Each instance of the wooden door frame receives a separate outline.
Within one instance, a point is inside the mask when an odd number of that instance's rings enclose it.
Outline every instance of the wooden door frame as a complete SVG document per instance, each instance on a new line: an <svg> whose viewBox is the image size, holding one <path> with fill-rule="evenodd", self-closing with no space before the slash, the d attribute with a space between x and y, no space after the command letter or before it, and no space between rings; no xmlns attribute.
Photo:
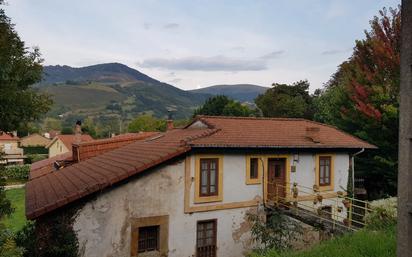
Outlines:
<svg viewBox="0 0 412 257"><path fill-rule="evenodd" d="M273 179L272 183L274 183L275 183L275 186L276 187L272 188L274 185L272 184L271 184L268 188L268 195L270 190L271 189L276 191L272 191L271 193L272 197L274 193L275 196L279 194L280 197L286 197L287 186L286 179L286 161L288 161L284 158L269 158L267 159L268 171L268 183L270 179L269 175L270 173L270 167L269 163L272 162L276 165L280 165L282 174L281 172L280 176L277 179L276 175L276 170L272 170L275 174L272 174L273 178ZM278 187L276 185L282 185L278 188L280 189L275 188ZM282 188L281 186L285 186Z"/></svg>
<svg viewBox="0 0 412 257"><path fill-rule="evenodd" d="M291 155L287 154L281 154L279 155L265 155L264 158L264 193L263 191L264 202L267 203L268 199L268 163L269 159L285 159L285 169L286 175L285 173L286 181L286 187L290 186L290 179L291 159ZM290 195L290 190L286 190L285 194L287 199Z"/></svg>

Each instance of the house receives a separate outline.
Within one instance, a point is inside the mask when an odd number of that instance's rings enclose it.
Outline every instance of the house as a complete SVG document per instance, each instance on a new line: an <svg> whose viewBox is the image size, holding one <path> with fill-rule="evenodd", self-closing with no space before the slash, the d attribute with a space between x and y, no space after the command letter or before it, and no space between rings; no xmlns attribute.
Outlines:
<svg viewBox="0 0 412 257"><path fill-rule="evenodd" d="M35 133L34 133L27 136L20 138L20 147L45 147L49 144L51 140L39 134Z"/></svg>
<svg viewBox="0 0 412 257"><path fill-rule="evenodd" d="M316 198L322 197L320 208L326 207L337 221L346 215L348 209L339 201L347 187L353 155L364 149L371 149L376 147L328 125L302 119L274 118L246 118L199 116L183 129L172 129L145 139L134 142L89 158L31 180L26 185L26 215L28 219L36 220L40 230L49 223L50 218L71 213L72 228L76 233L82 256L92 257L97 256L217 256L222 257L243 256L255 246L252 239L247 214L277 202L293 201L304 208L305 204L314 204L312 199L297 193L296 185L316 190Z"/></svg>
<svg viewBox="0 0 412 257"><path fill-rule="evenodd" d="M84 134L80 135L76 135L72 134L74 135L56 135L50 142L46 147L48 149L49 153L49 158L66 153L72 151L72 144L78 141L79 142L86 142L94 140L90 135Z"/></svg>
<svg viewBox="0 0 412 257"><path fill-rule="evenodd" d="M27 136L20 138L19 142L19 146L24 149L24 153L27 154L46 154L48 153L48 149L46 149L46 147L50 142L51 140L39 134L35 133L34 133Z"/></svg>
<svg viewBox="0 0 412 257"><path fill-rule="evenodd" d="M19 137L16 135L11 134L3 132L0 131L0 156L2 160L0 160L1 163L6 164L23 164L26 157L24 156L22 148L19 148Z"/></svg>

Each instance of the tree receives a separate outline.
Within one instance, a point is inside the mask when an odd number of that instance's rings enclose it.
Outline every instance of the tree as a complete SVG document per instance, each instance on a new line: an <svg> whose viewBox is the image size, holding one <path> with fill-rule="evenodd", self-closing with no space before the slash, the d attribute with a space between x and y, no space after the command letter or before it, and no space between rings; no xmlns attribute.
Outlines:
<svg viewBox="0 0 412 257"><path fill-rule="evenodd" d="M38 93L30 87L33 84L41 80L42 68L39 50L35 49L31 52L26 48L14 29L14 26L6 15L3 9L0 9L0 131L10 131L18 129L25 126L28 122L37 120L40 116L48 111L51 104L50 98L46 95ZM22 250L16 246L13 238L4 227L0 221L0 256L22 256ZM5 195L4 186L4 173L0 164L0 220L6 215L11 214L13 210ZM0 0L0 7L5 1Z"/></svg>
<svg viewBox="0 0 412 257"><path fill-rule="evenodd" d="M37 92L30 86L41 80L42 72L41 59L39 50L35 47L32 52L26 47L17 34L11 21L6 15L3 9L0 9L0 104L0 130L5 131L15 130L30 121L36 120L49 110L51 103L50 97ZM4 1L0 1L1 6Z"/></svg>
<svg viewBox="0 0 412 257"><path fill-rule="evenodd" d="M380 16L372 18L370 31L365 31L365 39L356 41L353 53L350 59L342 64L323 90L319 97L314 100L316 112L315 119L322 122L328 123L357 136L379 147L379 149L365 153L362 158L356 158L357 173L365 178L366 187L370 198L378 198L383 196L396 194L397 174L397 160L399 109L399 82L400 52L400 9L380 10Z"/></svg>
<svg viewBox="0 0 412 257"><path fill-rule="evenodd" d="M291 85L274 83L270 89L268 89L265 93L260 95L256 98L255 103L262 112L264 117L282 117L305 118L311 119L313 115L312 103L312 99L309 93L309 84L307 80L295 82Z"/></svg>
<svg viewBox="0 0 412 257"><path fill-rule="evenodd" d="M128 131L131 132L152 131L165 131L166 129L166 121L164 120L157 119L154 117L150 115L143 115L139 116L130 123L128 127Z"/></svg>
<svg viewBox="0 0 412 257"><path fill-rule="evenodd" d="M199 115L223 116L240 116L245 117L254 115L254 111L250 109L250 108L223 95L218 95L209 98L202 106L195 110L194 116Z"/></svg>

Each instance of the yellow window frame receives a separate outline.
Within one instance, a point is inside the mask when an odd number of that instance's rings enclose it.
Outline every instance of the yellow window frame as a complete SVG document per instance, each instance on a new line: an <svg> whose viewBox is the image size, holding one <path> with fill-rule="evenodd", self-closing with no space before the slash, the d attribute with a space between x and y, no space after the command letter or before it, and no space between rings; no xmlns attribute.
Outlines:
<svg viewBox="0 0 412 257"><path fill-rule="evenodd" d="M262 178L263 170L262 159L264 162L264 158L261 157L263 156L251 155L247 155L246 158L246 184L249 185L257 184L261 184ZM252 178L250 177L251 165L250 167L251 159L253 158L257 158L258 160L258 174L257 178Z"/></svg>
<svg viewBox="0 0 412 257"><path fill-rule="evenodd" d="M316 178L315 184L319 189L319 191L330 191L334 190L334 168L335 154L317 154L315 159L316 163ZM331 169L330 180L330 185L320 186L319 182L320 174L320 157L330 157L331 159L331 164L330 171Z"/></svg>
<svg viewBox="0 0 412 257"><path fill-rule="evenodd" d="M223 161L224 160L223 155L196 155L195 160L195 190L194 203L199 203L218 202L223 200ZM213 196L200 196L200 160L203 159L209 159L211 158L218 159L218 194Z"/></svg>

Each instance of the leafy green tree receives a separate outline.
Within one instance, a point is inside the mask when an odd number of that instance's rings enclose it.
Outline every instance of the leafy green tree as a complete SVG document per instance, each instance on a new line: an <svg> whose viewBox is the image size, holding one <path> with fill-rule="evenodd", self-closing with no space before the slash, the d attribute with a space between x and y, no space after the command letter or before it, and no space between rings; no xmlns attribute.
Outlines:
<svg viewBox="0 0 412 257"><path fill-rule="evenodd" d="M209 98L202 106L195 110L194 116L199 115L223 116L253 116L255 112L247 106L242 105L242 104L231 99L226 96L222 95L218 95Z"/></svg>
<svg viewBox="0 0 412 257"><path fill-rule="evenodd" d="M70 127L63 127L61 131L59 132L63 135L67 135L74 134L74 129Z"/></svg>
<svg viewBox="0 0 412 257"><path fill-rule="evenodd" d="M141 115L129 123L128 127L128 131L130 132L151 131L165 131L166 129L166 121L164 120L158 119L150 115Z"/></svg>
<svg viewBox="0 0 412 257"><path fill-rule="evenodd" d="M256 98L255 103L262 112L264 117L282 117L305 118L312 119L313 113L312 102L312 98L309 93L309 84L307 80L295 82L291 85L274 83L271 88L267 90L264 94L260 95Z"/></svg>
<svg viewBox="0 0 412 257"><path fill-rule="evenodd" d="M15 130L30 121L35 121L50 109L51 101L47 95L36 92L31 86L35 83L41 81L42 71L40 52L36 47L32 52L24 45L14 28L9 17L7 17L3 9L0 9L0 104L0 130L5 131ZM0 0L0 6L4 3Z"/></svg>
<svg viewBox="0 0 412 257"><path fill-rule="evenodd" d="M341 64L339 68L318 97L314 99L316 112L315 119L322 122L328 123L357 136L379 147L378 150L368 151L358 158L355 165L358 176L364 177L369 198L379 198L385 195L395 195L397 186L397 169L399 106L400 60L400 34L401 21L400 8L380 11L380 17L376 16L370 21L371 29L365 32L365 39L356 41L353 53L350 59Z"/></svg>
<svg viewBox="0 0 412 257"><path fill-rule="evenodd" d="M51 100L47 95L41 94L32 89L31 85L41 80L42 70L40 54L38 48L31 51L28 50L17 34L11 21L6 15L2 6L4 1L0 0L0 131L10 131L25 127L28 122L36 120L49 110L51 104ZM0 256L17 257L22 255L22 249L17 247L12 236L1 222L2 218L6 215L10 215L13 210L10 203L5 196L4 185L4 174L3 169L0 164Z"/></svg>

